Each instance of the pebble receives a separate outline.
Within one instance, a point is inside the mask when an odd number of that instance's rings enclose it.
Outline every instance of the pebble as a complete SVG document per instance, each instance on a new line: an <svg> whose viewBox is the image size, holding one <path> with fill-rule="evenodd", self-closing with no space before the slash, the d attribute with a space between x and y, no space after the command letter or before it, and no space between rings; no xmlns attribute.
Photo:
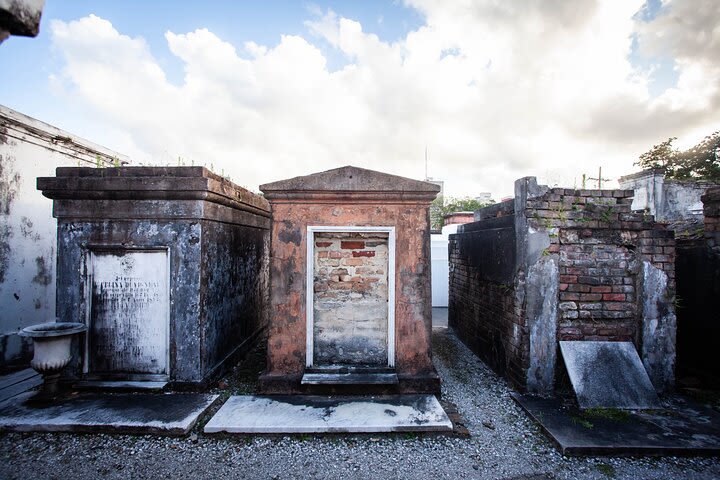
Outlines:
<svg viewBox="0 0 720 480"><path fill-rule="evenodd" d="M204 435L199 425L188 438L96 434L12 433L0 434L0 479L69 478L81 480L140 478L219 478L326 479L347 478L428 480L470 478L530 480L541 479L593 480L602 479L720 479L720 459L697 457L598 457L563 457L509 396L511 390L504 380L493 373L448 330L435 330L433 334L434 360L442 381L442 400L454 403L470 437L429 434L281 436ZM252 391L253 384L238 384L228 377L228 387L234 391Z"/></svg>

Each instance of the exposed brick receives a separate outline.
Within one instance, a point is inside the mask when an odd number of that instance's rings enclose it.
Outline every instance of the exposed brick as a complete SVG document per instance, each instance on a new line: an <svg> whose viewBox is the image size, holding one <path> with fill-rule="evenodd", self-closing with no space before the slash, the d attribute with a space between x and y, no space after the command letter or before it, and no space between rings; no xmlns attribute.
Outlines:
<svg viewBox="0 0 720 480"><path fill-rule="evenodd" d="M623 301L625 300L625 296L624 294L620 294L606 293L607 294L603 294L603 301Z"/></svg>
<svg viewBox="0 0 720 480"><path fill-rule="evenodd" d="M331 242L319 241L321 242L316 242L315 245L317 247L328 247L332 245L332 242Z"/></svg>
<svg viewBox="0 0 720 480"><path fill-rule="evenodd" d="M363 265L363 259L361 258L345 258L341 260L341 264L348 266L359 266Z"/></svg>
<svg viewBox="0 0 720 480"><path fill-rule="evenodd" d="M561 301L577 301L581 300L582 296L581 294L575 293L571 293L564 292L560 293L559 297ZM600 298L597 299L598 300L602 299L600 295Z"/></svg>
<svg viewBox="0 0 720 480"><path fill-rule="evenodd" d="M366 250L363 250L359 251L353 251L352 254L353 257L374 257L376 253L375 251Z"/></svg>
<svg viewBox="0 0 720 480"><path fill-rule="evenodd" d="M361 241L342 241L341 244L341 248L344 249L356 250L357 249L364 249L365 247L365 242Z"/></svg>
<svg viewBox="0 0 720 480"><path fill-rule="evenodd" d="M590 286L578 284L572 284L568 286L568 291L573 292L577 292L586 293L590 292Z"/></svg>

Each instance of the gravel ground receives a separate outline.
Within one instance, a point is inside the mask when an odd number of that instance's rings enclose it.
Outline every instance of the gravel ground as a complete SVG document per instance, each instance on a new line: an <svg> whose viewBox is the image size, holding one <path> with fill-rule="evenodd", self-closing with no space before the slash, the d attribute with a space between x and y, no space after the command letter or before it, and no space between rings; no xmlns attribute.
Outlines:
<svg viewBox="0 0 720 480"><path fill-rule="evenodd" d="M455 404L470 435L404 434L381 435L277 436L203 435L201 422L190 436L183 438L86 434L3 434L0 439L0 479L178 478L264 478L275 479L298 478L416 478L420 479L467 478L530 480L555 479L720 479L720 459L699 457L577 458L561 456L509 396L509 387L481 362L447 329L436 329L433 336L435 363L443 381L443 401ZM263 352L259 349L250 354L250 359L220 383L216 391L225 395L250 392L262 364Z"/></svg>

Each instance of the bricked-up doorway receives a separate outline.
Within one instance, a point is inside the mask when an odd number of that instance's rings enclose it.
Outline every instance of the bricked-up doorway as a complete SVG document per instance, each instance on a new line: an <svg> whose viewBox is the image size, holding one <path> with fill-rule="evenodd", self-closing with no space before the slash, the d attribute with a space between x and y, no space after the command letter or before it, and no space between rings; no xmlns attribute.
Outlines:
<svg viewBox="0 0 720 480"><path fill-rule="evenodd" d="M394 227L321 227L309 226L308 233L307 332L306 366L311 367L394 367Z"/></svg>

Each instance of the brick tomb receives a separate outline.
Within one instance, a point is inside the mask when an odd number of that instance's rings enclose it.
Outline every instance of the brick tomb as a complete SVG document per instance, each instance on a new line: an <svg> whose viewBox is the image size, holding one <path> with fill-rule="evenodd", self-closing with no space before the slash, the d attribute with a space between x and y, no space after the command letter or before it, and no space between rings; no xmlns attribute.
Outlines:
<svg viewBox="0 0 720 480"><path fill-rule="evenodd" d="M270 269L271 297L267 371L260 377L259 390L263 393L439 393L439 380L431 361L431 315L429 206L440 188L432 184L350 166L260 186L273 210Z"/></svg>
<svg viewBox="0 0 720 480"><path fill-rule="evenodd" d="M475 222L463 225L450 238L450 261L449 324L473 350L520 389L533 393L550 394L555 388L558 341L629 341L634 343L656 389L662 391L671 389L674 381L675 345L675 241L672 233L643 212L631 212L633 190L583 190L556 188L538 185L532 176L516 181L515 199L475 211Z"/></svg>

